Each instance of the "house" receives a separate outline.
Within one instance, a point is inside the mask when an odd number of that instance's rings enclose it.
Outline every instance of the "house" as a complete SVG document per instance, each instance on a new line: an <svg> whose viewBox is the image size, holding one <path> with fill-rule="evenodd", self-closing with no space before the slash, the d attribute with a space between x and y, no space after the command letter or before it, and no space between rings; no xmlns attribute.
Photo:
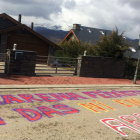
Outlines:
<svg viewBox="0 0 140 140"><path fill-rule="evenodd" d="M81 24L73 24L73 30L72 28L64 38L62 41L62 42L65 41L69 41L70 39L74 40L81 41L84 43L87 42L91 42L92 44L96 44L98 40L99 42L100 38L100 37L106 34L107 35L111 35L112 33L112 31L108 30L93 28L89 27L81 26Z"/></svg>
<svg viewBox="0 0 140 140"><path fill-rule="evenodd" d="M49 55L54 55L55 50L60 49L61 49L60 47L51 41L41 35L33 30L33 23L31 24L31 28L21 23L21 15L19 15L19 17L18 21L14 19L8 15L4 13L2 14L0 14L0 53L6 53L7 49L13 49L13 44L17 44L17 49L20 50L36 51L38 55L48 56Z"/></svg>
<svg viewBox="0 0 140 140"><path fill-rule="evenodd" d="M96 43L101 40L99 39L104 35L111 35L112 33L112 31L108 30L101 29L88 27L82 26L80 25L82 24L73 24L73 30L72 28L64 38L62 41L62 42L72 40L82 41L83 43L88 42L92 43L93 44L98 44ZM131 45L131 46L135 47L135 48L137 51L139 47L138 46L138 42L137 40L133 40L127 39L125 36L125 41L126 43ZM139 54L138 52L140 51L134 52L127 51L124 55L127 56L130 54L130 57L134 59L138 59L138 54ZM140 43L139 41L139 45L140 47Z"/></svg>

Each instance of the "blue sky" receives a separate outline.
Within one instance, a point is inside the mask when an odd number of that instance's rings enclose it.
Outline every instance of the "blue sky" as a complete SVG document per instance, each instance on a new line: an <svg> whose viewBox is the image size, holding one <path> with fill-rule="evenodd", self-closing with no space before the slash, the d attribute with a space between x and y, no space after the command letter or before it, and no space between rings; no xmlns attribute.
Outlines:
<svg viewBox="0 0 140 140"><path fill-rule="evenodd" d="M69 30L72 28L72 24L77 23L82 25L83 26L105 29L114 30L116 25L117 26L120 32L120 33L124 31L126 36L134 39L139 38L140 30L140 0L0 0L0 13L6 13L13 17L13 18L18 19L18 14L22 14L22 23L23 23L29 26L31 22L34 22L36 26L39 25L46 26L59 25L63 27L62 29L65 30Z"/></svg>

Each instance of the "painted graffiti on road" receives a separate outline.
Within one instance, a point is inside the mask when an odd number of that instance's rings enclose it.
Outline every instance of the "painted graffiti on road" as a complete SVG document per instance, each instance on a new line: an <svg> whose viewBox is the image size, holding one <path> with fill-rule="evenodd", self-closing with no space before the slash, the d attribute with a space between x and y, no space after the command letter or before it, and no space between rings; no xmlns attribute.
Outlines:
<svg viewBox="0 0 140 140"><path fill-rule="evenodd" d="M140 106L140 99L139 99L133 98L135 99L129 99L125 100L127 99L119 100L111 100L118 104L125 106L125 107L129 107Z"/></svg>
<svg viewBox="0 0 140 140"><path fill-rule="evenodd" d="M117 119L111 118L106 118L102 119L99 121L108 127L115 131L123 136L129 136L124 132L123 132L122 128L130 129L131 130L140 134L140 131L132 127ZM129 115L125 115L119 116L119 118L126 122L131 124L139 128L140 128L140 123L137 122L137 118L136 117L140 118L140 113L134 113L133 116Z"/></svg>
<svg viewBox="0 0 140 140"><path fill-rule="evenodd" d="M32 122L39 120L42 118L42 114L43 114L49 118L51 118L55 117L51 114L56 114L62 116L69 114L79 113L79 110L74 108L72 108L66 105L62 104L57 104L52 106L53 108L53 109L49 107L43 106L35 107L39 110L31 109L22 109L24 108L12 109L17 112L27 119L28 120ZM64 111L58 111L55 109L62 110Z"/></svg>
<svg viewBox="0 0 140 140"><path fill-rule="evenodd" d="M1 99L0 100L0 106L3 105L17 103L33 103L34 101L39 102L59 102L68 100L70 101L77 100L81 100L90 99L86 97L83 96L86 96L94 98L102 97L103 98L119 98L124 97L135 96L140 95L140 91L117 91L113 90L109 92L110 91L106 91L96 90L97 91L83 92L82 91L83 95L82 96L75 93L55 93L57 94L51 93L38 93L33 95L29 94L18 94L17 96L11 95L0 95ZM53 114L56 114L62 116L69 114L79 113L79 110L68 106L63 104L56 104L51 107L41 106L33 108L35 109L25 108L14 108L13 110L22 115L23 117L32 122L36 121L41 119L43 114L49 118L53 118L54 117ZM78 105L79 105L94 112L95 113L101 113L101 111L107 112L116 110L116 109L101 102L99 102L95 100L92 101L94 102L84 103L78 103ZM134 98L135 99L123 99L111 100L116 103L127 107L131 107L140 106L140 99L138 99ZM0 125L4 125L6 124L4 120L0 117Z"/></svg>
<svg viewBox="0 0 140 140"><path fill-rule="evenodd" d="M0 125L6 125L6 124L3 119L0 118Z"/></svg>
<svg viewBox="0 0 140 140"><path fill-rule="evenodd" d="M0 105L9 104L11 104L15 102L18 103L26 103L24 102L32 103L34 101L44 102L42 101L51 102L58 102L66 100L76 100L83 99L87 99L89 98L85 97L79 95L75 93L56 93L58 94L51 93L45 94L47 93L37 93L39 94L35 94L33 97L33 95L27 94L19 94L17 95L23 99L19 99L18 97L14 97L13 95L0 95L3 100L3 102L0 102ZM35 95L39 97L40 98L42 99L39 99L35 97L34 98Z"/></svg>
<svg viewBox="0 0 140 140"><path fill-rule="evenodd" d="M57 94L51 93L40 93L32 95L28 94L20 94L16 95L19 97L15 97L12 95L0 95L0 97L1 97L3 101L0 101L0 105L8 104L12 104L14 102L18 103L22 103L26 102L30 103L34 101L43 102L43 101L50 102L58 102L66 100L74 100L85 99L89 99L86 97L82 96L75 93L55 93ZM135 96L140 95L140 91L117 91L113 90L110 92L106 91L102 91L98 90L96 91L86 92L82 92L84 95L89 96L93 98L103 97L104 98L118 98L131 96Z"/></svg>
<svg viewBox="0 0 140 140"><path fill-rule="evenodd" d="M89 96L93 98L98 98L98 96L105 98L118 98L131 96L135 96L140 95L140 91L119 91L113 90L110 92L106 91L96 90L97 91L85 92L81 92L84 94Z"/></svg>
<svg viewBox="0 0 140 140"><path fill-rule="evenodd" d="M94 104L90 102L86 104L83 104L83 103L78 103L78 105L80 105L91 111L95 112L95 113L102 113L99 111L98 110L102 110L106 112L108 112L108 110L107 109L115 110L115 109L109 106L102 103L101 102L97 102L97 101L93 100L93 102L96 102ZM99 106L99 105L101 105ZM106 107L104 108L104 107ZM106 108L108 108L106 109ZM99 109L97 110L97 109ZM103 106L103 107L102 107Z"/></svg>
<svg viewBox="0 0 140 140"><path fill-rule="evenodd" d="M93 100L94 103L89 102L89 103L86 104L82 103L78 103L78 105L80 105L91 111L92 111L96 113L102 113L99 111L98 110L106 111L104 112L108 112L110 111L106 109L115 110L117 109L114 109L114 108L104 104L100 102L98 102L95 100ZM127 99L117 100L111 100L114 102L118 104L122 105L126 107L131 107L140 106L140 99L135 98L133 99L129 99L125 100Z"/></svg>

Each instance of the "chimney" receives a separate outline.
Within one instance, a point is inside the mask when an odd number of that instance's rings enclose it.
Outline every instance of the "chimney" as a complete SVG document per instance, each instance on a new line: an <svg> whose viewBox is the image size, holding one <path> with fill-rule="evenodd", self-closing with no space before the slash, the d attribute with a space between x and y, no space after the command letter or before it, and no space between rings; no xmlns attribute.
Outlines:
<svg viewBox="0 0 140 140"><path fill-rule="evenodd" d="M34 27L34 23L32 22L31 22L31 27L32 31Z"/></svg>
<svg viewBox="0 0 140 140"><path fill-rule="evenodd" d="M139 41L138 45L140 48L140 33L139 36Z"/></svg>
<svg viewBox="0 0 140 140"><path fill-rule="evenodd" d="M80 30L81 24L73 24L73 29L78 30Z"/></svg>
<svg viewBox="0 0 140 140"><path fill-rule="evenodd" d="M21 14L19 14L19 16L18 20L21 24Z"/></svg>

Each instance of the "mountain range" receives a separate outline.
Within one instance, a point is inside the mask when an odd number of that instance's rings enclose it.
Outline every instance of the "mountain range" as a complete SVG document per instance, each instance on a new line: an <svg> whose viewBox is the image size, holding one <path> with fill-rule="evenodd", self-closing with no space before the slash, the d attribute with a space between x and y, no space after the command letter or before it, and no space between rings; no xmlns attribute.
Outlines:
<svg viewBox="0 0 140 140"><path fill-rule="evenodd" d="M34 27L34 30L46 38L50 40L55 43L61 42L62 40L66 35L69 31L59 30L53 29L49 29L45 27L41 27L37 26L38 27Z"/></svg>
<svg viewBox="0 0 140 140"><path fill-rule="evenodd" d="M50 28L46 27L37 26L33 28L35 29L34 30L46 38L50 40L55 43L58 43L62 41L65 36L66 36L69 31L61 30L61 28L57 26L54 26ZM140 40L138 39L133 39L126 37L126 40L131 41L137 42Z"/></svg>

